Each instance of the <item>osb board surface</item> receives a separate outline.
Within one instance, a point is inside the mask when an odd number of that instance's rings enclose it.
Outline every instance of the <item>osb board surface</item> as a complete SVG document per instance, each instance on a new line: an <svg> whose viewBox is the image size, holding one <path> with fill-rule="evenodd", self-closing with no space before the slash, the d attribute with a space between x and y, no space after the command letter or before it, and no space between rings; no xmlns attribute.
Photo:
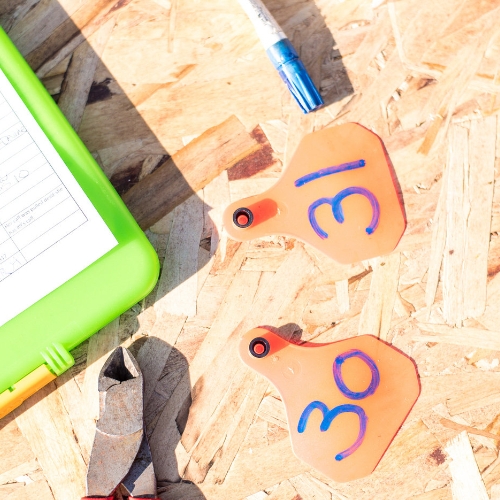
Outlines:
<svg viewBox="0 0 500 500"><path fill-rule="evenodd" d="M224 172L146 232L164 265L158 286L149 296L74 351L76 365L0 422L0 497L6 499L73 499L81 497L98 411L96 377L109 352L119 344L131 347L146 377L146 421L162 499L294 500L301 499L412 499L427 500L500 498L500 460L498 453L500 422L499 238L500 192L497 181L500 150L498 115L500 104L500 1L270 0L266 3L301 54L328 105L311 116L302 116L271 66L236 0L0 0L0 20L121 194L202 133L236 114L249 133L260 125L272 148L251 164ZM374 473L364 479L337 485L292 456L283 405L274 389L238 361L235 346L238 335L259 324L271 325L292 341L328 342L364 333L378 335L411 356L419 367L422 395ZM338 265L297 241L277 236L240 245L226 238L220 226L221 211L228 202L263 190L273 184L303 133L354 120L376 131L386 143L403 195L409 227L393 254L350 266Z"/></svg>

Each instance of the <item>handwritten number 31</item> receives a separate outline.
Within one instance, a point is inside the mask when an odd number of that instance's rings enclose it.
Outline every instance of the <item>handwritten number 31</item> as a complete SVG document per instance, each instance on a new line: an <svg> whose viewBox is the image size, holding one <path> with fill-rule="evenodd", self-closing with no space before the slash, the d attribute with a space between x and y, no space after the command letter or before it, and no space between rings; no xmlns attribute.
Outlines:
<svg viewBox="0 0 500 500"><path fill-rule="evenodd" d="M361 400L373 394L379 386L380 380L380 376L379 371L374 361L367 355L359 350L353 349L337 356L333 365L333 374L335 382L338 388L345 397L354 400ZM313 401L306 407L302 413L298 423L298 432L302 433L305 431L308 419L312 412L317 409L321 411L323 415L323 419L320 425L320 431L324 432L328 430L333 420L339 415L343 413L354 413L358 415L359 419L359 433L354 443L348 448L335 456L336 461L340 461L347 457L357 450L364 440L368 418L363 408L355 404L345 404L339 405L330 410L326 404L320 401ZM350 390L344 382L341 369L344 362L348 359L356 356L367 364L371 373L371 380L367 389L358 392Z"/></svg>
<svg viewBox="0 0 500 500"><path fill-rule="evenodd" d="M331 198L327 197L321 198L313 202L309 207L308 212L308 216L311 226L317 235L322 239L328 238L328 234L319 225L316 218L316 211L321 205L330 204L332 208L332 212L335 219L340 224L344 223L344 215L341 203L346 197L357 194L363 196L369 201L372 211L372 218L369 224L366 228L366 232L369 236L375 231L378 225L380 216L380 205L373 193L364 187L353 186L344 189ZM365 160L361 159L356 161L325 168L305 175L295 181L295 187L300 187L310 182L321 178L327 176L364 167L366 164Z"/></svg>

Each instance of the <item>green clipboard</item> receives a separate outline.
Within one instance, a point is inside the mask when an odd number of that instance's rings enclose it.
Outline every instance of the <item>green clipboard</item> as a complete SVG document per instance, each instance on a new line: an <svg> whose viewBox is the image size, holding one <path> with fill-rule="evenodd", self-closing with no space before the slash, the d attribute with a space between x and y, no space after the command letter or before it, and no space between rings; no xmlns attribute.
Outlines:
<svg viewBox="0 0 500 500"><path fill-rule="evenodd" d="M71 350L145 296L154 286L158 277L159 265L156 253L114 189L50 96L4 32L0 27L0 419L37 390L73 365Z"/></svg>

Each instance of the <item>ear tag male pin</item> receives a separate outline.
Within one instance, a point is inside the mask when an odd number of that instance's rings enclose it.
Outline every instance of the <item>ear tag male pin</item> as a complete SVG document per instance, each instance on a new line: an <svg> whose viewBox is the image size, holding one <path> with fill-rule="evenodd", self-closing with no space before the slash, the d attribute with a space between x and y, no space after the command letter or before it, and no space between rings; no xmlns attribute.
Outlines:
<svg viewBox="0 0 500 500"><path fill-rule="evenodd" d="M231 238L241 241L277 234L292 236L306 242L341 263L351 263L389 253L395 248L405 229L406 222L393 177L394 173L385 149L379 137L359 124L348 123L336 127L324 129L305 136L300 143L291 161L276 184L266 192L233 203L226 208L223 217L224 226Z"/></svg>
<svg viewBox="0 0 500 500"><path fill-rule="evenodd" d="M297 457L336 481L343 482L364 477L373 471L404 421L419 395L420 387L415 365L409 357L373 336L364 335L324 345L299 346L288 342L264 328L256 328L246 333L240 341L239 354L244 363L265 377L276 386L285 404L293 451Z"/></svg>

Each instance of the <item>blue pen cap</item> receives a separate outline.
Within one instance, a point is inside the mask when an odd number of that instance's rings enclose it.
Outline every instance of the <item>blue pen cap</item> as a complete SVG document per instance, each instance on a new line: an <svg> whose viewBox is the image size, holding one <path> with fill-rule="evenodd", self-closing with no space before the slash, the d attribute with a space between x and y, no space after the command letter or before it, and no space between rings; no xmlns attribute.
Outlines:
<svg viewBox="0 0 500 500"><path fill-rule="evenodd" d="M324 104L323 100L293 46L289 40L285 38L276 43L267 49L267 53L271 61L290 91L304 113L310 112L318 108Z"/></svg>

